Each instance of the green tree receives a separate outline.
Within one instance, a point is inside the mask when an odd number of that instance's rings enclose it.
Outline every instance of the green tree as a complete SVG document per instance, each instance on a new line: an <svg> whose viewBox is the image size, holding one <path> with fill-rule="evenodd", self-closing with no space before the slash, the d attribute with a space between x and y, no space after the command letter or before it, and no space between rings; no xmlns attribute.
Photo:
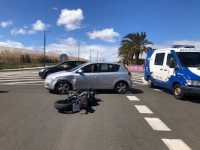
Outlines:
<svg viewBox="0 0 200 150"><path fill-rule="evenodd" d="M147 34L144 32L140 32L142 33L131 33L127 35L122 39L120 48L119 49L119 55L122 59L122 61L128 63L126 64L130 64L134 62L133 58L135 55L135 60L136 64L139 64L139 55L143 53L147 48L145 47L149 44L153 44L147 38Z"/></svg>

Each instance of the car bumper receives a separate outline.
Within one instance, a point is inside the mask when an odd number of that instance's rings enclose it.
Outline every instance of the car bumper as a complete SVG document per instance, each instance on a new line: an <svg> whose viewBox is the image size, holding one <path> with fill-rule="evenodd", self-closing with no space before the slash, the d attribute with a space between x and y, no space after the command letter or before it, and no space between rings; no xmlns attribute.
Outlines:
<svg viewBox="0 0 200 150"><path fill-rule="evenodd" d="M184 93L189 94L200 94L200 87L194 87L184 86L186 87L182 87Z"/></svg>
<svg viewBox="0 0 200 150"><path fill-rule="evenodd" d="M38 74L42 80L43 78L44 80L44 72L39 72Z"/></svg>

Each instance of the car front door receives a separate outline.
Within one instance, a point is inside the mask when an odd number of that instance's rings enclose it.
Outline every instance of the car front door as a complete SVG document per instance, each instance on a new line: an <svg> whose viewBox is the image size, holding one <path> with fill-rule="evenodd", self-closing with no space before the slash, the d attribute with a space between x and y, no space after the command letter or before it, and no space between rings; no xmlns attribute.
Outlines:
<svg viewBox="0 0 200 150"><path fill-rule="evenodd" d="M98 68L97 64L91 64L87 65L83 67L79 70L83 71L80 73L76 73L75 86L76 89L95 89L96 77L97 72Z"/></svg>

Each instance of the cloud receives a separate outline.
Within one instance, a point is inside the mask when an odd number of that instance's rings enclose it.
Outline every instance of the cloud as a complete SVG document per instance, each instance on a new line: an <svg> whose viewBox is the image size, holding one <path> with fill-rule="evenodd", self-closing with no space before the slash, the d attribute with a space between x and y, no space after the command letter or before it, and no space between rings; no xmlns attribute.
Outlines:
<svg viewBox="0 0 200 150"><path fill-rule="evenodd" d="M14 23L10 20L6 21L4 21L0 22L0 27L5 28L6 28L12 25Z"/></svg>
<svg viewBox="0 0 200 150"><path fill-rule="evenodd" d="M0 41L0 46L8 47L17 48L25 48L25 46L20 42L19 42L8 40L4 41Z"/></svg>
<svg viewBox="0 0 200 150"><path fill-rule="evenodd" d="M47 27L45 23L44 24L41 20L37 20L32 26L33 31L42 31L46 30Z"/></svg>
<svg viewBox="0 0 200 150"><path fill-rule="evenodd" d="M44 23L40 20L36 20L36 22L32 24L32 25L31 27L25 26L24 26L21 28L15 28L10 31L11 35L29 35L34 34L38 32L46 30L50 25Z"/></svg>
<svg viewBox="0 0 200 150"><path fill-rule="evenodd" d="M80 48L80 57L82 57L89 60L90 58L90 52L91 54L92 61L97 61L97 59L100 61L104 61L102 60L113 62L118 60L118 46L114 46L97 44L88 44L83 42L83 44L81 41ZM47 47L47 51L50 52L55 52L61 54L61 53L65 53L72 56L77 56L78 52L78 50L79 42L75 39L71 37L70 38L64 39L59 40L58 42L49 44Z"/></svg>
<svg viewBox="0 0 200 150"><path fill-rule="evenodd" d="M70 10L68 9L62 9L59 17L57 21L57 25L60 26L64 26L66 30L71 31L77 29L79 29L81 27L81 23L84 18L83 14L82 9L74 9Z"/></svg>
<svg viewBox="0 0 200 150"><path fill-rule="evenodd" d="M115 41L115 38L119 36L119 33L114 31L114 29L112 28L104 28L106 29L91 31L93 32L88 32L87 35L88 35L90 39L99 39L104 41L113 42Z"/></svg>

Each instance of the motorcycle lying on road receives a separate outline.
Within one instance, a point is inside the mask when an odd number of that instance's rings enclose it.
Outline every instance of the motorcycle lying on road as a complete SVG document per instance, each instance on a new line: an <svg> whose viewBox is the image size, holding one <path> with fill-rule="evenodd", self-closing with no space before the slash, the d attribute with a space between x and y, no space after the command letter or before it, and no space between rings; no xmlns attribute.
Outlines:
<svg viewBox="0 0 200 150"><path fill-rule="evenodd" d="M90 90L82 91L76 91L70 94L69 95L65 100L60 100L56 102L55 101L54 107L59 111L57 112L64 113L69 113L69 112L73 113L80 112L83 108L86 112L87 113L93 111L92 108L92 103L94 103L96 99L95 96L95 92L93 90L89 89Z"/></svg>

